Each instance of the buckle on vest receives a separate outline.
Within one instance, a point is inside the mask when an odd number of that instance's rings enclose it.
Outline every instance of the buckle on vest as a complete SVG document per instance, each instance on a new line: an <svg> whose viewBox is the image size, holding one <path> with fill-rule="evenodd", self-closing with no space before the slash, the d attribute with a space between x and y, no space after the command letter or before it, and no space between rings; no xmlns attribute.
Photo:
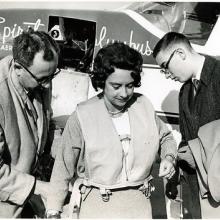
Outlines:
<svg viewBox="0 0 220 220"><path fill-rule="evenodd" d="M101 188L100 187L100 192L102 199L104 202L108 202L110 200L110 196L112 193L109 189Z"/></svg>
<svg viewBox="0 0 220 220"><path fill-rule="evenodd" d="M143 184L139 189L146 197L148 199L150 198L151 194L151 192L155 191L155 189L154 185L153 185L151 180L152 180L151 178L150 180L146 180Z"/></svg>

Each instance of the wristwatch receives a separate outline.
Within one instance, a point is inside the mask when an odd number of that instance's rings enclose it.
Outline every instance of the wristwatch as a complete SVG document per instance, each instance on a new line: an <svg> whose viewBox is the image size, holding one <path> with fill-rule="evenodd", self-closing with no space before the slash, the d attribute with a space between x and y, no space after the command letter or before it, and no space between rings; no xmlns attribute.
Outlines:
<svg viewBox="0 0 220 220"><path fill-rule="evenodd" d="M165 158L168 157L172 158L172 162L175 166L176 162L176 157L172 154L167 154L166 153ZM170 160L170 162L171 162L171 161Z"/></svg>

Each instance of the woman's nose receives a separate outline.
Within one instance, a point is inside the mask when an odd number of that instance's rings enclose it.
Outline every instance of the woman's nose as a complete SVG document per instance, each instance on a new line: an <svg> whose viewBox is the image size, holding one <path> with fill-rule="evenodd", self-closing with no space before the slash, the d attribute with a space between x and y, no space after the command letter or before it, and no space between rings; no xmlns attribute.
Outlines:
<svg viewBox="0 0 220 220"><path fill-rule="evenodd" d="M125 88L121 88L120 95L121 97L126 98L128 96L127 89Z"/></svg>

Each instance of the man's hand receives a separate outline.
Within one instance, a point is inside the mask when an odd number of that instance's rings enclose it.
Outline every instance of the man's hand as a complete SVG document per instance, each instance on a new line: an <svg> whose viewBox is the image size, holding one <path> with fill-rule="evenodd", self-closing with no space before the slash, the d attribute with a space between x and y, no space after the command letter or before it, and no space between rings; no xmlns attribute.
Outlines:
<svg viewBox="0 0 220 220"><path fill-rule="evenodd" d="M174 161L175 162L170 156L168 157L164 157L166 158L162 160L160 164L159 175L159 177L164 177L170 179L175 173Z"/></svg>
<svg viewBox="0 0 220 220"><path fill-rule="evenodd" d="M184 146L178 149L178 160L183 160L187 162L191 168L195 169L196 167L195 161L191 151L188 145Z"/></svg>

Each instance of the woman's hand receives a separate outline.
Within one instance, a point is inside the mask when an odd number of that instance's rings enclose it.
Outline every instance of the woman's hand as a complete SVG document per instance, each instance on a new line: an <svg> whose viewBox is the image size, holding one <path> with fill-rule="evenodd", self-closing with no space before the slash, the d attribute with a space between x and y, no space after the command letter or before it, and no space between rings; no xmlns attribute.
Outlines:
<svg viewBox="0 0 220 220"><path fill-rule="evenodd" d="M175 158L171 157L173 156L168 155L161 161L160 166L159 173L159 177L164 177L168 179L170 179L175 173L175 168L174 166L175 162Z"/></svg>

